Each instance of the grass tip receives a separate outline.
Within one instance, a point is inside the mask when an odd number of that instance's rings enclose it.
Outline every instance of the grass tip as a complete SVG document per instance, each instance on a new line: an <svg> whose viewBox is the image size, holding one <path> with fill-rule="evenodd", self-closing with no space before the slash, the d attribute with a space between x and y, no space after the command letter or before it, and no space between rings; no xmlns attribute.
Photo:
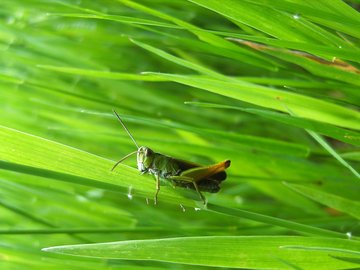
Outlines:
<svg viewBox="0 0 360 270"><path fill-rule="evenodd" d="M53 247L45 247L47 248L42 248L41 251L46 252L50 252L52 248Z"/></svg>

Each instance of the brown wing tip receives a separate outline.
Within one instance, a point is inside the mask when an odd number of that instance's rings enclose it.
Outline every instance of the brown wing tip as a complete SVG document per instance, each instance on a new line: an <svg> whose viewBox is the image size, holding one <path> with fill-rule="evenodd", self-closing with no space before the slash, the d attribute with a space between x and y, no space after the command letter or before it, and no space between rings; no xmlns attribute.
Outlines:
<svg viewBox="0 0 360 270"><path fill-rule="evenodd" d="M230 160L226 160L225 162L224 160L224 165L225 169L229 167L231 165L231 161Z"/></svg>

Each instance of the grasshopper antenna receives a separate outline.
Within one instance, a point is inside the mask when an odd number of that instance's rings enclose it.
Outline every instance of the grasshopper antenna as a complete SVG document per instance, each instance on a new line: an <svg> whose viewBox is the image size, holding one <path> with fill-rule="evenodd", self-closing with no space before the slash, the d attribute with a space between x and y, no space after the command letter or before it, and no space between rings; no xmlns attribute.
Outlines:
<svg viewBox="0 0 360 270"><path fill-rule="evenodd" d="M139 151L135 151L131 153L130 153L124 157L119 160L113 167L111 170L112 171L123 161L132 155L137 153Z"/></svg>
<svg viewBox="0 0 360 270"><path fill-rule="evenodd" d="M114 109L113 111L117 117L119 121L123 127L134 143L139 150L139 147L137 143L133 137L130 132L127 128L123 122L120 117ZM119 162L115 165L119 165L117 164L121 162Z"/></svg>

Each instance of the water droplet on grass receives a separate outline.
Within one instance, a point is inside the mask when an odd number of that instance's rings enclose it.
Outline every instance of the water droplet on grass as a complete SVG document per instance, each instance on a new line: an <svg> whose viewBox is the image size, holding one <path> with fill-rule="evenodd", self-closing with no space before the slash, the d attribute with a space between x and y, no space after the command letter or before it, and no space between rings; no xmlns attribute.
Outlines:
<svg viewBox="0 0 360 270"><path fill-rule="evenodd" d="M97 198L102 198L104 194L104 190L96 189L92 189L94 190L90 190L86 192L87 197L92 198L99 199Z"/></svg>
<svg viewBox="0 0 360 270"><path fill-rule="evenodd" d="M129 186L128 191L128 192L127 196L130 201L133 197L132 192L132 186Z"/></svg>
<svg viewBox="0 0 360 270"><path fill-rule="evenodd" d="M76 200L80 202L86 202L89 200L87 198L81 195L76 195Z"/></svg>
<svg viewBox="0 0 360 270"><path fill-rule="evenodd" d="M234 199L237 204L243 204L243 198L240 196L235 196Z"/></svg>

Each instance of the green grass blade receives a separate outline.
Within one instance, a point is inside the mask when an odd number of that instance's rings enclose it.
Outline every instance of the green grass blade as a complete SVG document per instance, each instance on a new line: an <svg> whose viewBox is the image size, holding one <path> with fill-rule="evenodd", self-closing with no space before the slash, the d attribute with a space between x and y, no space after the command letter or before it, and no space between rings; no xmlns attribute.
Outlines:
<svg viewBox="0 0 360 270"><path fill-rule="evenodd" d="M344 107L321 100L293 93L288 92L265 87L237 80L237 83L207 78L195 78L182 75L151 73L146 74L165 79L205 90L210 92L229 97L261 106L286 112L288 111L280 104L279 99L286 103L288 107L300 117L306 118L352 129L360 130L360 113Z"/></svg>
<svg viewBox="0 0 360 270"><path fill-rule="evenodd" d="M306 131L322 146L335 158L344 166L350 170L359 180L360 178L360 174L334 150L322 137L313 131L309 130Z"/></svg>
<svg viewBox="0 0 360 270"><path fill-rule="evenodd" d="M113 163L99 157L59 144L3 127L0 132L0 137L4 143L0 157L4 162L0 163L3 169L33 174L69 182L71 178L73 184L78 184L113 190L118 190L126 195L130 185L133 189L133 195L139 195L145 197L152 197L154 191L153 184L149 181L144 181L144 176L139 175L135 170L122 165L120 174L114 173L110 173L109 169ZM249 218L262 222L268 222L303 232L324 233L340 237L342 234L305 226L300 224L290 223L284 220L283 221L260 215L262 218L258 219L258 214L247 213ZM159 198L163 202L174 202L188 206L196 206L188 199L179 197L179 191L175 192L168 188L162 188L164 189ZM209 209L222 213L229 213L229 209L224 210L218 206L209 206ZM242 217L246 211L235 210L234 215ZM61 163L49 163L48 160L61 160ZM41 149L41 152L34 150L30 151L29 149ZM57 151L47 151L48 148ZM13 151L6 151L10 147ZM16 146L13 145L16 140ZM65 168L62 164L66 164ZM118 187L113 188L113 185ZM19 163L20 165L12 163ZM71 174L75 175L73 178Z"/></svg>
<svg viewBox="0 0 360 270"><path fill-rule="evenodd" d="M212 237L173 238L165 239L139 240L81 245L75 245L51 247L43 249L44 251L79 256L99 258L160 261L196 265L238 268L259 269L269 268L272 269L289 269L287 265L282 262L286 261L306 270L313 265L312 260L317 260L317 269L334 269L355 267L356 264L344 261L337 260L331 256L345 256L351 258L359 254L360 243L356 241L324 238L300 237L285 236L279 237L270 237L266 236L256 237L239 237L229 236L227 237L216 236ZM309 252L305 249L301 249L289 248L292 246L304 246L305 248L322 247L316 252ZM166 248L166 252L160 252L158 251Z"/></svg>
<svg viewBox="0 0 360 270"><path fill-rule="evenodd" d="M325 141L322 137L315 132L311 130L305 130L322 146L334 157L344 166L350 170L357 178L360 178L360 174L347 162ZM285 103L283 105L290 115L292 115L296 116L296 115L290 108L289 109Z"/></svg>
<svg viewBox="0 0 360 270"><path fill-rule="evenodd" d="M269 7L249 1L225 0L221 2L214 0L192 0L190 1L214 11L230 19L246 25L250 26L267 34L283 40L291 40L295 41L300 40L305 41L316 41L320 43L330 43L334 42L331 38L339 40L342 44L341 40L304 19L303 18L299 20L294 14L290 14L274 9L272 5ZM262 16L264 11L269 16Z"/></svg>
<svg viewBox="0 0 360 270"><path fill-rule="evenodd" d="M109 15L101 13L94 14L78 13L51 13L47 15L50 16L56 16L61 17L76 18L93 19L106 20L118 22L128 24L133 24L146 25L159 27L174 28L181 28L178 26L174 25L151 20L142 19L124 16ZM86 11L90 12L89 10Z"/></svg>
<svg viewBox="0 0 360 270"><path fill-rule="evenodd" d="M333 194L311 187L307 186L289 183L284 183L289 187L297 192L322 204L335 209L353 216L360 220L360 203L357 201L350 200L346 198Z"/></svg>
<svg viewBox="0 0 360 270"><path fill-rule="evenodd" d="M161 79L151 78L151 77L138 74L122 73L118 72L104 71L97 70L83 69L69 67L65 67L46 65L38 65L38 67L44 69L59 72L70 74L77 75L87 76L93 78L103 78L117 80L130 80L153 81L161 81Z"/></svg>
<svg viewBox="0 0 360 270"><path fill-rule="evenodd" d="M218 205L209 204L207 208L209 211L213 211L221 214L235 216L241 218L248 218L259 222L268 223L273 225L282 227L305 234L312 235L327 237L342 238L346 238L348 237L344 234L315 227L309 226L294 222L272 217L239 209L228 208Z"/></svg>
<svg viewBox="0 0 360 270"><path fill-rule="evenodd" d="M72 177L72 184L89 185L95 187L121 191L124 195L128 195L130 185L133 191L133 196L138 196L152 198L154 194L154 185L153 180L139 174L136 169L121 164L115 172L110 171L115 162L100 157L95 155L54 142L4 127L0 127L0 139L2 142L2 146L0 150L0 159L7 162L1 164L3 168L25 173L30 173L34 175L40 175L69 182ZM175 192L172 188L164 187L159 199L165 201L173 200L169 198L176 198L177 203L181 203L190 206L195 206L191 200L187 199L180 200L179 192ZM116 190L112 187L117 186Z"/></svg>
<svg viewBox="0 0 360 270"><path fill-rule="evenodd" d="M203 107L211 108L228 109L241 111L246 112L257 115L289 125L295 126L300 128L312 130L313 131L339 140L347 143L355 145L360 146L360 134L357 132L341 128L327 124L293 116L286 114L275 112L276 111L265 110L246 108L226 105L209 103L197 102L184 102L186 104Z"/></svg>
<svg viewBox="0 0 360 270"><path fill-rule="evenodd" d="M117 0L121 3L137 10L144 12L161 19L169 21L188 30L190 32L197 36L200 40L206 43L210 44L223 50L235 51L241 54L243 61L249 64L267 69L269 69L269 65L272 65L272 62L268 60L264 57L245 48L240 48L218 36L213 34L210 32L203 31L203 29L194 25L154 9L136 2L129 0Z"/></svg>

